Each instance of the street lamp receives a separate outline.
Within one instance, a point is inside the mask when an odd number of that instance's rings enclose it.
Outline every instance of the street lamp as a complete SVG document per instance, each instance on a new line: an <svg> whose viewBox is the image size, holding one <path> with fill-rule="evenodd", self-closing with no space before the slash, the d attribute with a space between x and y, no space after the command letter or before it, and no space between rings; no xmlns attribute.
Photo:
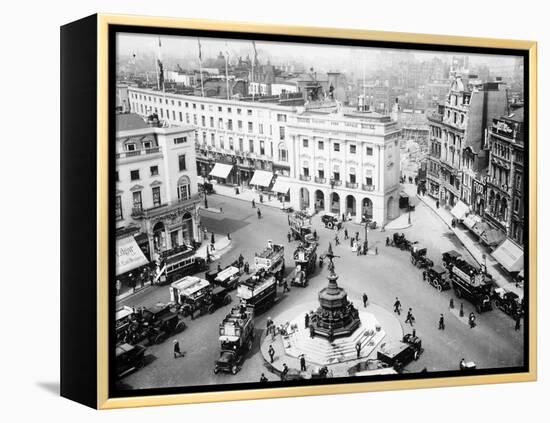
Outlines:
<svg viewBox="0 0 550 423"><path fill-rule="evenodd" d="M203 187L204 201L204 205L205 209L208 209L207 193L206 180L206 173L203 167L201 174L202 172L203 182Z"/></svg>
<svg viewBox="0 0 550 423"><path fill-rule="evenodd" d="M484 274L487 274L487 268L486 263L487 257L485 253L484 254L483 252L482 257L484 261Z"/></svg>
<svg viewBox="0 0 550 423"><path fill-rule="evenodd" d="M368 251L368 226L371 221L371 219L366 218L365 221L365 246L366 248L365 255Z"/></svg>
<svg viewBox="0 0 550 423"><path fill-rule="evenodd" d="M411 207L409 204L408 209L408 223L410 226L411 222Z"/></svg>

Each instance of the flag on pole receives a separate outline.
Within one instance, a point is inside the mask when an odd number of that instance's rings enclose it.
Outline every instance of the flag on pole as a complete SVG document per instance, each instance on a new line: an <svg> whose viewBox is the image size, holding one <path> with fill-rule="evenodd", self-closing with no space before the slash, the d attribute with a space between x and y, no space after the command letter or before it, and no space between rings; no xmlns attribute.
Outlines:
<svg viewBox="0 0 550 423"><path fill-rule="evenodd" d="M165 87L164 86L164 70L162 60L162 52L161 48L162 48L161 38L159 36L158 41L158 48L157 63L158 71L157 69L158 75L158 89L164 91Z"/></svg>
<svg viewBox="0 0 550 423"><path fill-rule="evenodd" d="M200 78L201 90L201 94L203 98L204 96L204 87L203 83L202 66L202 50L200 40L200 38L197 38L198 44L198 50L199 66Z"/></svg>

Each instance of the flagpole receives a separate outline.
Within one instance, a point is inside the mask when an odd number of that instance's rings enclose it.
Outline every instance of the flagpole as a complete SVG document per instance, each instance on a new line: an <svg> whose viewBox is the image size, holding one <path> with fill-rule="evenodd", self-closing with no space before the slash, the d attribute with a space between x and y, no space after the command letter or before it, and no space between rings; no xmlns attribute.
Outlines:
<svg viewBox="0 0 550 423"><path fill-rule="evenodd" d="M227 50L227 42L226 45L225 64L226 82L226 87L227 99L228 101L230 97L229 88L228 69L228 58L229 54Z"/></svg>
<svg viewBox="0 0 550 423"><path fill-rule="evenodd" d="M200 38L196 39L198 40L199 58L199 68L200 74L201 90L201 94L203 98L204 96L203 75L202 70L202 54L201 49Z"/></svg>
<svg viewBox="0 0 550 423"><path fill-rule="evenodd" d="M256 55L257 57L256 50L255 42L253 39L252 43L254 51L254 56L252 60L251 71L251 81L253 84L254 80L254 67L256 60ZM254 101L255 97L255 91L253 88L252 93L252 101Z"/></svg>

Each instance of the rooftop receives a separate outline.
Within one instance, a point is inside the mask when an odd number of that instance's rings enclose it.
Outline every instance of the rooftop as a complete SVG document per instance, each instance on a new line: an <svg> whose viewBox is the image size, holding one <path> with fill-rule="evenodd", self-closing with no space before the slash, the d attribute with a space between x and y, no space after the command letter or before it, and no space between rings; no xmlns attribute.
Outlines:
<svg viewBox="0 0 550 423"><path fill-rule="evenodd" d="M116 131L124 131L131 130L148 128L147 124L138 114L132 113L121 113L116 115Z"/></svg>

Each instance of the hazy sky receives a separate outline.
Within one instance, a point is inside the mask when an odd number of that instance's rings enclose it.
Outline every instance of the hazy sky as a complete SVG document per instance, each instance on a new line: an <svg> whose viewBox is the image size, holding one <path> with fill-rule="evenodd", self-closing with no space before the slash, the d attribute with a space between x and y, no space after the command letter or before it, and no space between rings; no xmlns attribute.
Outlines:
<svg viewBox="0 0 550 423"><path fill-rule="evenodd" d="M397 50L359 47L333 46L299 43L292 43L257 41L256 45L259 61L264 64L269 57L273 64L282 64L290 60L302 63L307 69L311 66L322 66L324 70L347 71L363 67L370 69L376 68L382 57L390 52L397 53L412 52L418 60L428 60L437 55L444 60L454 53L450 52L435 53L416 50ZM220 51L228 52L231 62L235 61L240 56L254 56L251 40L231 40L208 38L201 38L202 57L203 61L208 58L216 57ZM176 59L181 58L181 65L185 68L189 60L198 60L198 43L196 37L170 36L161 35L162 50L162 57ZM159 36L146 34L125 34L118 34L117 41L117 56L136 54L137 58L146 54L152 54L157 55L159 50L158 45ZM510 56L478 55L470 55L470 65L487 64L493 73L513 67L514 58Z"/></svg>

